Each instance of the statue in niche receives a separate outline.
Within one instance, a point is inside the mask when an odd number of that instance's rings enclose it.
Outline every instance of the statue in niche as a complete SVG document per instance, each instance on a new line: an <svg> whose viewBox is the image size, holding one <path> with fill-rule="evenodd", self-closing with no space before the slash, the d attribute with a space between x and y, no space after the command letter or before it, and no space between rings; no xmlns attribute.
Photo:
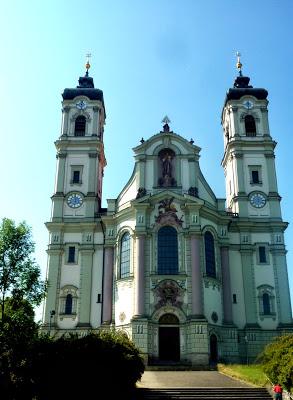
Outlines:
<svg viewBox="0 0 293 400"><path fill-rule="evenodd" d="M163 178L168 177L172 178L172 159L170 154L168 153L167 152L162 160L162 164Z"/></svg>
<svg viewBox="0 0 293 400"><path fill-rule="evenodd" d="M175 153L170 149L163 149L159 154L159 158L161 166L161 176L158 180L159 187L160 186L168 187L171 186L176 186L176 181L173 176L174 175L173 168L173 160L175 156Z"/></svg>

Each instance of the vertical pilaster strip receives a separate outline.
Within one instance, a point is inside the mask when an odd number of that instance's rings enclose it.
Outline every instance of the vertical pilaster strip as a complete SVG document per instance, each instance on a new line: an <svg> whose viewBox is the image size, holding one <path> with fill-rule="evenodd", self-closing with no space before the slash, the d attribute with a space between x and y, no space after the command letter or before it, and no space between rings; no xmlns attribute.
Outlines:
<svg viewBox="0 0 293 400"><path fill-rule="evenodd" d="M198 237L192 234L191 239L191 270L192 292L192 315L196 317L196 316L201 317L203 316L203 312L202 289L202 277L200 265L200 242Z"/></svg>
<svg viewBox="0 0 293 400"><path fill-rule="evenodd" d="M67 106L65 106L62 110L63 116L62 127L61 132L62 136L67 136L68 134L68 128L69 110L70 108Z"/></svg>
<svg viewBox="0 0 293 400"><path fill-rule="evenodd" d="M145 159L140 159L138 165L139 169L138 182L139 182L138 187L142 187L145 188Z"/></svg>
<svg viewBox="0 0 293 400"><path fill-rule="evenodd" d="M287 267L286 258L286 254L285 250L278 249L272 251L273 257L273 261L275 284L275 289L277 304L278 318L280 324L285 324L292 323L290 296Z"/></svg>
<svg viewBox="0 0 293 400"><path fill-rule="evenodd" d="M93 107L93 127L92 136L99 136L98 128L99 112L99 108L97 107Z"/></svg>
<svg viewBox="0 0 293 400"><path fill-rule="evenodd" d="M56 157L57 157L57 170L56 185L55 192L58 193L63 193L64 191L65 170L66 157L66 153L58 153Z"/></svg>
<svg viewBox="0 0 293 400"><path fill-rule="evenodd" d="M195 162L192 158L191 160L188 160L189 164L189 168L190 184L191 187L197 187L196 178L196 167Z"/></svg>
<svg viewBox="0 0 293 400"><path fill-rule="evenodd" d="M275 168L275 164L274 160L275 158L274 154L265 154L267 169L267 175L269 187L269 192L273 192L278 193L277 180Z"/></svg>
<svg viewBox="0 0 293 400"><path fill-rule="evenodd" d="M246 325L257 325L257 321L256 298L256 294L254 274L252 260L252 251L248 249L239 250L241 254L242 270L243 281L244 293L244 300L246 316Z"/></svg>
<svg viewBox="0 0 293 400"><path fill-rule="evenodd" d="M92 279L93 257L93 249L80 249L81 257L81 270L80 274L79 305L79 321L78 326L90 326L91 297Z"/></svg>
<svg viewBox="0 0 293 400"><path fill-rule="evenodd" d="M45 315L43 315L43 319L45 323L49 323L50 319L50 312L54 310L56 313L54 319L56 318L59 311L58 308L58 303L57 294L59 291L59 286L60 274L62 255L62 249L50 249L49 247L48 254L49 257L48 262L48 277L47 275L48 283L48 291L46 301L45 311Z"/></svg>
<svg viewBox="0 0 293 400"><path fill-rule="evenodd" d="M88 183L88 192L94 194L96 193L97 189L97 154L96 152L94 153L89 153L89 164Z"/></svg>
<svg viewBox="0 0 293 400"><path fill-rule="evenodd" d="M244 177L243 160L243 154L241 153L235 153L234 156L236 160L236 166L238 185L238 193L244 193L245 191Z"/></svg>
<svg viewBox="0 0 293 400"><path fill-rule="evenodd" d="M103 299L102 316L102 320L103 324L110 324L112 321L112 310L113 288L113 273L114 247L106 247L105 250L104 266L103 283Z"/></svg>
<svg viewBox="0 0 293 400"><path fill-rule="evenodd" d="M232 136L239 136L240 134L239 124L238 119L238 107L236 106L232 106L232 110L233 116L232 120L230 117L230 121L233 122L234 128L234 135ZM230 109L229 112L230 116L231 115L230 113Z"/></svg>
<svg viewBox="0 0 293 400"><path fill-rule="evenodd" d="M137 248L137 261L135 279L135 317L139 317L144 315L144 255L145 239L144 235L139 235L136 240Z"/></svg>
<svg viewBox="0 0 293 400"><path fill-rule="evenodd" d="M232 310L231 287L230 273L229 256L229 248L225 246L221 247L221 264L222 268L223 286L223 298L224 318L224 322L227 323L232 323L233 319L232 314Z"/></svg>

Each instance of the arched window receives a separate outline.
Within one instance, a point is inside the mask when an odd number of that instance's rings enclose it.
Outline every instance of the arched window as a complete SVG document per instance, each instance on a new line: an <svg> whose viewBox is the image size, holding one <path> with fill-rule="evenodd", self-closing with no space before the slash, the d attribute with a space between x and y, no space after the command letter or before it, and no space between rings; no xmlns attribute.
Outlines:
<svg viewBox="0 0 293 400"><path fill-rule="evenodd" d="M264 315L268 315L271 314L270 303L270 298L268 293L264 293L262 297L263 307L263 313Z"/></svg>
<svg viewBox="0 0 293 400"><path fill-rule="evenodd" d="M246 136L256 136L256 126L254 117L251 115L246 115L244 119L245 125L245 130Z"/></svg>
<svg viewBox="0 0 293 400"><path fill-rule="evenodd" d="M127 232L122 236L121 240L120 259L120 278L128 277L130 274L130 236L129 232Z"/></svg>
<svg viewBox="0 0 293 400"><path fill-rule="evenodd" d="M75 121L75 126L74 135L77 136L85 136L86 120L85 116L78 116Z"/></svg>
<svg viewBox="0 0 293 400"><path fill-rule="evenodd" d="M72 307L73 299L71 294L67 294L65 304L65 309L64 313L67 314L72 314Z"/></svg>
<svg viewBox="0 0 293 400"><path fill-rule="evenodd" d="M177 233L176 229L170 226L163 226L158 232L158 274L178 274L178 246Z"/></svg>
<svg viewBox="0 0 293 400"><path fill-rule="evenodd" d="M216 277L215 258L214 239L212 234L208 231L207 231L204 236L205 246L205 255L206 269L206 273L207 275L212 277Z"/></svg>

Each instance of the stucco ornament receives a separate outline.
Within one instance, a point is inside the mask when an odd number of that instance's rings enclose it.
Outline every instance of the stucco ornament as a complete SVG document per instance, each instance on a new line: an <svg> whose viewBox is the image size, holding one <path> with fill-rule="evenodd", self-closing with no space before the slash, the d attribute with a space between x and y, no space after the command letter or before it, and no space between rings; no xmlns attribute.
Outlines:
<svg viewBox="0 0 293 400"><path fill-rule="evenodd" d="M159 224L164 225L169 224L182 225L182 217L179 219L177 215L177 210L174 203L173 204L174 197L164 199L159 202L158 211L159 211L159 215L155 217L155 221Z"/></svg>
<svg viewBox="0 0 293 400"><path fill-rule="evenodd" d="M182 299L184 291L178 284L176 281L170 280L163 280L158 284L154 290L155 300L155 310L165 306L172 306L176 307L181 308L183 303Z"/></svg>

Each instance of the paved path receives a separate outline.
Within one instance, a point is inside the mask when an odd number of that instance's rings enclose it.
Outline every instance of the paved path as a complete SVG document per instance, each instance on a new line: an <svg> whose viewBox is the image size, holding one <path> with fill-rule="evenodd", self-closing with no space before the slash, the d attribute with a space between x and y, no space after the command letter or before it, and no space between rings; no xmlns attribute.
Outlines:
<svg viewBox="0 0 293 400"><path fill-rule="evenodd" d="M154 388L197 387L252 387L246 384L215 371L145 371L140 382L136 385L139 387Z"/></svg>

